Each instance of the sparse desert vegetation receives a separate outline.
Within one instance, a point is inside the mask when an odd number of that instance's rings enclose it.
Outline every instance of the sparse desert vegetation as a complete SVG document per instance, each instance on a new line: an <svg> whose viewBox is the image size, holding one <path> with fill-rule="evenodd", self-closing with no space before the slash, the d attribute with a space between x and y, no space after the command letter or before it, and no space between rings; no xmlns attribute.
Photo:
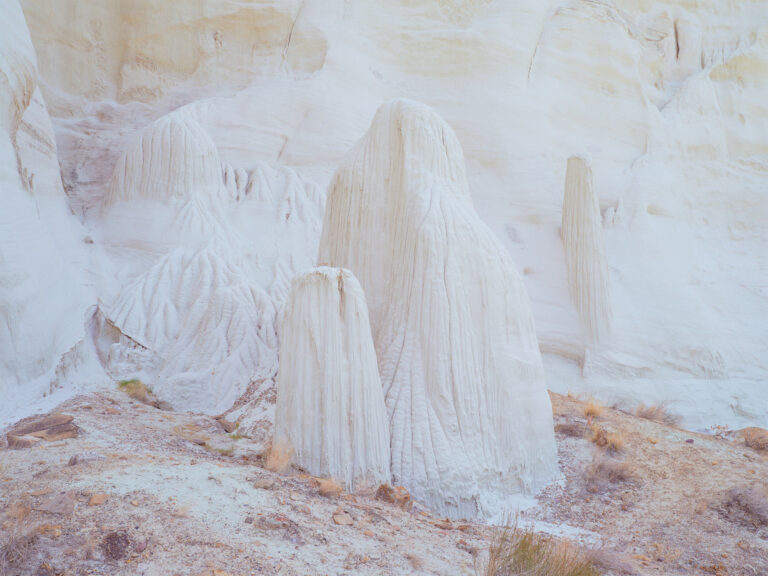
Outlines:
<svg viewBox="0 0 768 576"><path fill-rule="evenodd" d="M39 536L38 527L30 519L30 508L17 502L8 507L3 521L0 525L0 576L9 576L17 574L19 570L24 568L30 560L32 550Z"/></svg>
<svg viewBox="0 0 768 576"><path fill-rule="evenodd" d="M552 394L563 481L546 487L535 507L522 513L519 520L534 529L503 533L478 521L450 520L432 514L402 486L381 485L355 494L346 493L336 480L311 476L291 462L291 450L284 446L274 448L250 436L234 441L235 423L201 415L150 409L115 388L110 394L82 397L57 408L70 425L84 432L70 437L48 434L33 448L0 450L0 531L7 576L80 573L87 569L116 576L150 573L226 574L244 576L256 565L264 574L315 574L320 555L327 560L320 571L361 575L470 574L579 574L557 560L562 549L578 555L595 574L653 576L765 576L768 572L766 485L768 462L763 452L747 447L744 433L698 434L607 407L599 417L585 418L586 402ZM47 415L20 424L29 427L39 420L57 422L63 417ZM23 518L23 523L7 524L11 517ZM24 567L14 566L26 555Z"/></svg>
<svg viewBox="0 0 768 576"><path fill-rule="evenodd" d="M600 454L596 454L586 468L584 473L585 485L588 491L593 493L604 492L611 489L617 484L634 481L637 476L637 468L631 462Z"/></svg>
<svg viewBox="0 0 768 576"><path fill-rule="evenodd" d="M583 414L586 418L591 419L597 418L603 415L605 408L602 403L599 402L594 399L588 400L583 409Z"/></svg>
<svg viewBox="0 0 768 576"><path fill-rule="evenodd" d="M657 409L652 412L661 422L619 409L606 409L599 418L584 418L588 407L582 399L552 394L553 412L557 423L571 429L582 425L586 431L583 437L559 434L559 451L566 482L563 488L547 488L541 500L550 511L538 517L552 523L564 523L599 532L603 538L599 553L592 556L596 566L609 574L631 574L661 576L713 575L732 576L763 576L768 573L768 524L764 524L767 497L764 478L768 476L768 462L761 451L747 448L745 431L715 430L711 433L696 433L668 424ZM623 441L619 451L608 448L608 433L618 434Z"/></svg>
<svg viewBox="0 0 768 576"><path fill-rule="evenodd" d="M768 451L768 430L757 427L750 427L742 430L741 433L746 445L749 447L759 451Z"/></svg>
<svg viewBox="0 0 768 576"><path fill-rule="evenodd" d="M605 448L612 453L617 453L623 450L625 441L624 436L621 432L611 432L602 426L593 424L589 426L590 434L590 440L599 447Z"/></svg>
<svg viewBox="0 0 768 576"><path fill-rule="evenodd" d="M487 557L479 561L476 567L477 576L599 576L600 573L592 561L583 551L566 541L558 541L529 529L523 529L515 522L496 530L489 546Z"/></svg>
<svg viewBox="0 0 768 576"><path fill-rule="evenodd" d="M324 478L317 479L318 493L322 496L328 498L336 498L341 495L342 491L343 491L342 486L332 479Z"/></svg>
<svg viewBox="0 0 768 576"><path fill-rule="evenodd" d="M735 486L728 490L719 501L713 502L713 507L722 515L730 521L757 529L768 526L768 485Z"/></svg>
<svg viewBox="0 0 768 576"><path fill-rule="evenodd" d="M635 416L672 426L679 424L679 417L669 412L667 406L663 403L647 405L643 403L640 403L635 410Z"/></svg>
<svg viewBox="0 0 768 576"><path fill-rule="evenodd" d="M563 435L569 437L583 437L586 429L585 425L573 422L569 422L565 423L560 423L555 425L555 432Z"/></svg>
<svg viewBox="0 0 768 576"><path fill-rule="evenodd" d="M150 388L138 379L131 379L127 380L118 381L118 388L133 399L144 404L159 407L159 402Z"/></svg>

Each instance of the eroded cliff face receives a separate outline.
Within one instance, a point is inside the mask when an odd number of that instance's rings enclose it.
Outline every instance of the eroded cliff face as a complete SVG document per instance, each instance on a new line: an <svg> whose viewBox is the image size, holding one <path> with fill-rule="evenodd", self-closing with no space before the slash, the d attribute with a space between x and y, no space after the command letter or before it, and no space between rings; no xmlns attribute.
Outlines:
<svg viewBox="0 0 768 576"><path fill-rule="evenodd" d="M30 401L50 392L50 379L61 358L83 338L85 331L85 311L92 298L85 288L81 265L84 258L81 250L83 234L67 208L59 176L55 142L45 104L37 88L38 78L35 54L21 9L15 1L4 5L0 30L0 188L1 192L0 227L0 385L0 413L4 417L24 408Z"/></svg>
<svg viewBox="0 0 768 576"><path fill-rule="evenodd" d="M530 298L548 386L625 402L666 400L691 426L768 424L764 385L768 354L764 337L768 160L768 2L604 0L497 1L305 2L25 0L4 3L1 62L8 85L0 84L3 125L3 206L0 248L4 263L1 364L12 400L0 408L4 420L53 386L60 392L98 381L140 375L182 407L229 412L249 429L268 432L273 416L279 318L293 275L316 262L326 188L350 148L365 133L382 101L405 97L428 104L453 128L464 152L473 205L520 268ZM567 159L576 154L590 159L599 217L589 224L602 229L612 316L610 333L594 346L570 294L561 230ZM212 358L222 371L209 370Z"/></svg>

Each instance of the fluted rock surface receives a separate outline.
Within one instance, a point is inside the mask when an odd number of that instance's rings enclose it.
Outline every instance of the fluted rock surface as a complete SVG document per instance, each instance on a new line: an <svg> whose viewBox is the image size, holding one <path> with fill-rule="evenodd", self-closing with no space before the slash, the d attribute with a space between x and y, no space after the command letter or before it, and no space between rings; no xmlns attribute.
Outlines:
<svg viewBox="0 0 768 576"><path fill-rule="evenodd" d="M591 169L587 160L582 157L574 156L568 159L567 165L562 216L562 240L565 257L569 293L583 323L589 340L595 344L610 330L611 310L609 277L599 203L594 187Z"/></svg>
<svg viewBox="0 0 768 576"><path fill-rule="evenodd" d="M278 366L277 314L286 296L288 282L297 269L310 265L318 237L322 203L317 191L288 169L276 169L261 163L248 170L223 163L209 134L188 110L181 109L164 116L143 129L118 160L108 191L103 200L97 234L121 268L116 273L123 281L103 288L101 310L110 328L99 342L102 361L113 379L140 376L163 399L177 408L219 413L229 410L248 389L255 398L273 391ZM244 410L250 422L271 420L272 404L261 402Z"/></svg>
<svg viewBox="0 0 768 576"><path fill-rule="evenodd" d="M399 99L381 106L368 132L334 176L327 203L318 261L352 270L366 290L379 365L390 421L393 476L416 496L442 513L458 516L482 514L488 498L534 488L553 476L556 466L552 418L528 295L509 255L474 211L465 176L462 150L451 128L426 105Z"/></svg>
<svg viewBox="0 0 768 576"><path fill-rule="evenodd" d="M319 267L294 277L284 314L280 339L281 349L275 415L274 444L294 453L295 461L312 474L335 479L351 490L364 487L372 488L390 481L390 459L388 421L370 328L365 297L360 284L350 271L336 268Z"/></svg>

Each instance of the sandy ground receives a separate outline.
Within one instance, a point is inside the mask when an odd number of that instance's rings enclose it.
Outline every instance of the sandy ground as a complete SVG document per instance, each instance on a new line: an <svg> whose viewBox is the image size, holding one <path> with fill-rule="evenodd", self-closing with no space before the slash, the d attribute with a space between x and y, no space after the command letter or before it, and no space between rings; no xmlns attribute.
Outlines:
<svg viewBox="0 0 768 576"><path fill-rule="evenodd" d="M768 452L760 452L746 446L738 433L720 429L718 435L703 435L637 417L618 410L604 409L601 415L592 417L591 424L619 436L623 442L623 448L613 455L608 447L598 448L591 440L584 402L570 397L552 394L556 430L584 428L584 436L557 435L560 462L565 481L543 490L534 516L552 523L566 523L599 533L604 554L609 564L611 556L632 568L629 572L646 575L699 574L768 576L768 516L763 524L749 512L727 504L731 488L768 497ZM588 470L594 459L627 465L632 477L625 481L612 482L590 477ZM768 501L762 500L763 514L768 513Z"/></svg>
<svg viewBox="0 0 768 576"><path fill-rule="evenodd" d="M318 480L295 469L281 476L264 468L264 445L225 431L221 423L207 416L163 410L137 402L117 390L78 397L58 407L56 412L74 416L79 436L58 441L41 441L29 449L0 449L0 545L15 535L22 545L30 534L29 546L15 546L25 554L0 570L0 575L79 574L127 575L374 574L475 574L475 558L486 551L493 529L475 522L449 521L434 516L417 503L404 507L376 499L374 493L322 495ZM679 574L768 575L768 527L722 504L729 488L759 485L768 477L768 455L745 447L738 435L704 436L609 409L587 422L584 401L552 394L556 423L570 425L569 435L557 433L563 479L544 490L537 506L522 513L519 521L553 533L574 534L571 525L594 537L581 539L581 545L598 549L596 555L606 574ZM587 472L594 457L629 463L633 477L626 481L602 481ZM615 455L589 441L588 423L622 434L624 447Z"/></svg>

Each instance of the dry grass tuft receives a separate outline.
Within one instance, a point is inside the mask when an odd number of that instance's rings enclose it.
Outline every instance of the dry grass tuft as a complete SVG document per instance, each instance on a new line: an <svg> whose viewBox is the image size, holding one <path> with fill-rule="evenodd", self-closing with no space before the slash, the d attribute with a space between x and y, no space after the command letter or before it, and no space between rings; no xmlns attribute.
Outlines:
<svg viewBox="0 0 768 576"><path fill-rule="evenodd" d="M603 405L595 400L591 400L585 405L583 413L586 418L595 418L599 417L603 414L605 409Z"/></svg>
<svg viewBox="0 0 768 576"><path fill-rule="evenodd" d="M736 486L726 492L721 502L712 506L724 517L732 522L756 528L768 526L768 488L755 486Z"/></svg>
<svg viewBox="0 0 768 576"><path fill-rule="evenodd" d="M613 485L626 482L632 482L636 479L637 475L636 467L628 461L607 457L597 454L585 470L585 480L587 491L594 493L603 492L611 488Z"/></svg>
<svg viewBox="0 0 768 576"><path fill-rule="evenodd" d="M32 524L29 518L29 508L20 504L10 505L6 513L6 518L0 526L0 576L12 575L18 574L20 569L28 565L39 534L38 526Z"/></svg>
<svg viewBox="0 0 768 576"><path fill-rule="evenodd" d="M615 453L621 452L624 448L625 438L623 434L619 432L609 432L601 426L600 426L594 424L590 426L590 440L598 446L603 448L607 448L610 452Z"/></svg>
<svg viewBox="0 0 768 576"><path fill-rule="evenodd" d="M763 451L768 451L768 430L757 427L750 427L742 430L741 433L747 446L756 450Z"/></svg>
<svg viewBox="0 0 768 576"><path fill-rule="evenodd" d="M665 404L660 404L646 405L641 402L635 410L635 416L667 425L677 425L680 420L679 416L669 413Z"/></svg>
<svg viewBox="0 0 768 576"><path fill-rule="evenodd" d="M341 485L331 479L319 478L317 481L318 489L318 493L322 496L328 498L336 498L341 495L343 490Z"/></svg>
<svg viewBox="0 0 768 576"><path fill-rule="evenodd" d="M498 530L490 543L487 560L482 564L476 565L476 574L485 576L599 576L599 572L592 561L588 558L576 547L566 542L558 542L529 530L520 529L516 522Z"/></svg>
<svg viewBox="0 0 768 576"><path fill-rule="evenodd" d="M585 429L584 425L576 423L564 423L555 425L555 432L570 437L584 437Z"/></svg>
<svg viewBox="0 0 768 576"><path fill-rule="evenodd" d="M273 443L268 450L265 467L269 470L276 473L283 474L289 470L293 459L293 448L286 442L279 442L277 443Z"/></svg>

